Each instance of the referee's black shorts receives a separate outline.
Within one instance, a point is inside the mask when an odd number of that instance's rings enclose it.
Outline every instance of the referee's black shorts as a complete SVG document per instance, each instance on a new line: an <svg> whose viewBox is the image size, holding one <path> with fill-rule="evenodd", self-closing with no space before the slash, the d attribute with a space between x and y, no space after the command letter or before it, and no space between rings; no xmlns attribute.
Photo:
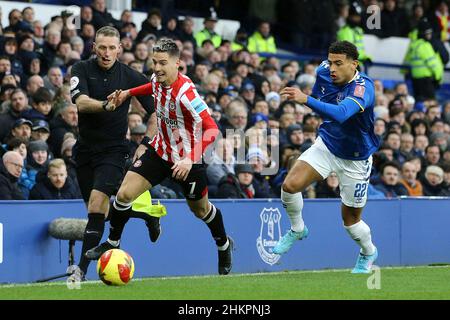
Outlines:
<svg viewBox="0 0 450 320"><path fill-rule="evenodd" d="M173 170L170 168L174 165L166 161L161 158L152 147L149 147L145 153L130 166L129 171L137 173L149 181L152 186L155 186L161 183L164 179L169 177L171 179L182 187L184 195L188 200L200 200L207 194L208 190L207 186L206 169L204 164L194 164L185 181L175 180L172 176Z"/></svg>
<svg viewBox="0 0 450 320"><path fill-rule="evenodd" d="M73 151L73 157L76 163L76 167L77 177L82 195L85 202L88 202L90 194L93 189L97 190L105 194L109 197L117 192L124 175L126 162L129 157L129 149L125 146L115 146L106 148L102 150L95 150L85 146L75 145Z"/></svg>

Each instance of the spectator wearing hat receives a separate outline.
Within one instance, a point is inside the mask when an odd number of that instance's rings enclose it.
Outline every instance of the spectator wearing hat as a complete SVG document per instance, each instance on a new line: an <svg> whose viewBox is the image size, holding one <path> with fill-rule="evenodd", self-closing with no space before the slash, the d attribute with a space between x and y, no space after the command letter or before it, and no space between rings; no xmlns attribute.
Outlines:
<svg viewBox="0 0 450 320"><path fill-rule="evenodd" d="M211 40L215 48L217 48L221 45L222 39L220 35L215 32L215 28L218 21L217 15L215 11L211 8L211 14L207 17L204 20L203 25L204 23L204 27L202 30L195 34L195 36L196 42L198 47L201 47L204 41L207 40Z"/></svg>
<svg viewBox="0 0 450 320"><path fill-rule="evenodd" d="M231 45L231 49L233 52L241 50L247 50L248 44L248 34L245 28L241 27L237 30L234 40Z"/></svg>
<svg viewBox="0 0 450 320"><path fill-rule="evenodd" d="M22 113L22 117L31 121L36 120L43 120L47 121L51 120L52 114L52 101L53 97L49 90L44 87L40 87L33 96L32 107L31 109L26 110Z"/></svg>
<svg viewBox="0 0 450 320"><path fill-rule="evenodd" d="M240 96L243 98L247 105L247 107L249 110L253 109L253 107L255 99L255 86L250 82L246 82L245 84L244 82L240 90Z"/></svg>
<svg viewBox="0 0 450 320"><path fill-rule="evenodd" d="M139 146L147 131L147 127L143 124L140 124L130 129L130 154L134 154L138 146Z"/></svg>
<svg viewBox="0 0 450 320"><path fill-rule="evenodd" d="M43 178L43 180L35 184L30 193L29 200L50 200L73 199L82 199L81 194L77 186L68 175L66 166L64 160L60 159L55 159L49 162L47 176Z"/></svg>
<svg viewBox="0 0 450 320"><path fill-rule="evenodd" d="M207 168L206 170L208 181L208 185L213 186L213 188L217 188L220 180L229 173L234 174L234 170L235 158L233 154L233 147L229 140L225 139L219 139L216 144Z"/></svg>
<svg viewBox="0 0 450 320"><path fill-rule="evenodd" d="M271 34L271 30L270 23L267 21L260 22L256 31L249 37L248 42L248 49L250 52L265 53L277 53L277 47L275 42L275 38Z"/></svg>
<svg viewBox="0 0 450 320"><path fill-rule="evenodd" d="M27 141L29 141L31 137L32 126L32 122L26 119L22 118L20 118L14 122L13 126L11 129L10 133L5 139L6 143L7 142L12 138L16 137L17 138L21 138Z"/></svg>
<svg viewBox="0 0 450 320"><path fill-rule="evenodd" d="M23 159L21 155L17 152L13 151L9 151L4 154L0 163L0 200L24 200L25 198L23 194L18 185L18 180L21 174L23 167Z"/></svg>
<svg viewBox="0 0 450 320"><path fill-rule="evenodd" d="M250 122L250 126L259 129L267 129L269 120L268 116L262 113L256 112L258 113L253 113L251 116Z"/></svg>
<svg viewBox="0 0 450 320"><path fill-rule="evenodd" d="M255 197L255 190L252 185L253 177L253 169L251 165L247 164L236 164L234 170L236 174L230 173L226 175L219 181L218 186L217 198L246 199Z"/></svg>
<svg viewBox="0 0 450 320"><path fill-rule="evenodd" d="M272 91L268 93L265 98L266 100L269 104L269 109L271 113L276 113L280 106L281 98L279 94L276 92Z"/></svg>
<svg viewBox="0 0 450 320"><path fill-rule="evenodd" d="M4 142L4 140L11 130L16 120L21 119L21 113L25 111L25 110L29 108L28 103L28 99L26 94L23 90L19 88L14 90L11 94L11 101L9 105L8 110L5 114L0 114L0 141Z"/></svg>
<svg viewBox="0 0 450 320"><path fill-rule="evenodd" d="M72 133L77 140L79 134L78 127L78 114L76 106L72 104L69 104L61 110L60 114L50 121L51 134L48 143L56 157L61 157L60 150L66 133Z"/></svg>
<svg viewBox="0 0 450 320"><path fill-rule="evenodd" d="M269 181L270 177L263 174L263 170L268 164L268 159L266 155L261 148L254 146L250 146L247 155L247 160L249 164L253 167L254 171L253 185L255 189L255 193L257 192L263 198L271 198L276 197L272 190L270 186Z"/></svg>
<svg viewBox="0 0 450 320"><path fill-rule="evenodd" d="M450 191L449 186L445 183L444 178L444 172L442 168L436 165L430 165L426 167L425 173L421 180L423 187L423 194L426 196L450 196Z"/></svg>
<svg viewBox="0 0 450 320"><path fill-rule="evenodd" d="M50 135L50 128L48 122L44 120L42 120L36 119L32 121L33 123L31 135L31 140L34 141L40 140L46 142L47 142L48 139Z"/></svg>
<svg viewBox="0 0 450 320"><path fill-rule="evenodd" d="M423 101L427 99L435 99L435 90L439 87L443 80L444 65L440 56L431 43L433 38L433 30L427 18L419 20L417 38L411 41L404 59L405 63L411 66L410 70L413 85L414 97L417 101Z"/></svg>
<svg viewBox="0 0 450 320"><path fill-rule="evenodd" d="M292 145L299 150L300 150L300 148L304 142L304 136L303 131L301 125L297 124L293 124L288 127L286 131L287 133L287 140L290 145Z"/></svg>
<svg viewBox="0 0 450 320"><path fill-rule="evenodd" d="M42 174L46 173L49 160L49 151L47 143L38 139L37 141L33 141L29 143L28 149L27 160L27 169L29 173L29 177L33 185L42 178Z"/></svg>

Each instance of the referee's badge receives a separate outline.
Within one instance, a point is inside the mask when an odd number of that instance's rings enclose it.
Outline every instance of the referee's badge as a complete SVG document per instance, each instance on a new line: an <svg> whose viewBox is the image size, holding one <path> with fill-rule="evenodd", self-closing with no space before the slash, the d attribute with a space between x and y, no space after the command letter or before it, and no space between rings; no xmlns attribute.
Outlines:
<svg viewBox="0 0 450 320"><path fill-rule="evenodd" d="M78 86L79 82L79 78L75 76L73 77L71 77L70 82L70 90L73 90Z"/></svg>
<svg viewBox="0 0 450 320"><path fill-rule="evenodd" d="M142 165L142 161L141 160L137 160L133 165L133 167L137 168L141 166Z"/></svg>

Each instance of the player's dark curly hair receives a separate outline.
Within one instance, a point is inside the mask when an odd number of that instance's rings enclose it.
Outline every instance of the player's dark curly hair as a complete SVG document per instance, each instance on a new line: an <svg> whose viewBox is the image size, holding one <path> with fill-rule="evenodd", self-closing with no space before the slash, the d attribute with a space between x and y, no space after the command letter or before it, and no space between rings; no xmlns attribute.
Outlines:
<svg viewBox="0 0 450 320"><path fill-rule="evenodd" d="M161 39L156 42L156 43L153 48L153 52L166 52L170 55L168 56L173 56L180 57L180 51L176 43L176 42L171 39Z"/></svg>
<svg viewBox="0 0 450 320"><path fill-rule="evenodd" d="M337 41L333 43L332 43L328 51L329 53L338 54L344 54L349 58L353 59L354 60L358 60L359 53L355 45L347 41Z"/></svg>

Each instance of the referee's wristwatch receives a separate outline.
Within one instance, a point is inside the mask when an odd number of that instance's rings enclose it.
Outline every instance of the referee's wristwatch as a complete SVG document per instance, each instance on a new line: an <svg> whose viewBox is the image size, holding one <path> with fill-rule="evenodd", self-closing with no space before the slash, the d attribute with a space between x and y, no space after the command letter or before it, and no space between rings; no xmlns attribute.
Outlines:
<svg viewBox="0 0 450 320"><path fill-rule="evenodd" d="M104 100L102 103L102 107L105 111L109 111L107 108L107 106L109 102L108 100Z"/></svg>

